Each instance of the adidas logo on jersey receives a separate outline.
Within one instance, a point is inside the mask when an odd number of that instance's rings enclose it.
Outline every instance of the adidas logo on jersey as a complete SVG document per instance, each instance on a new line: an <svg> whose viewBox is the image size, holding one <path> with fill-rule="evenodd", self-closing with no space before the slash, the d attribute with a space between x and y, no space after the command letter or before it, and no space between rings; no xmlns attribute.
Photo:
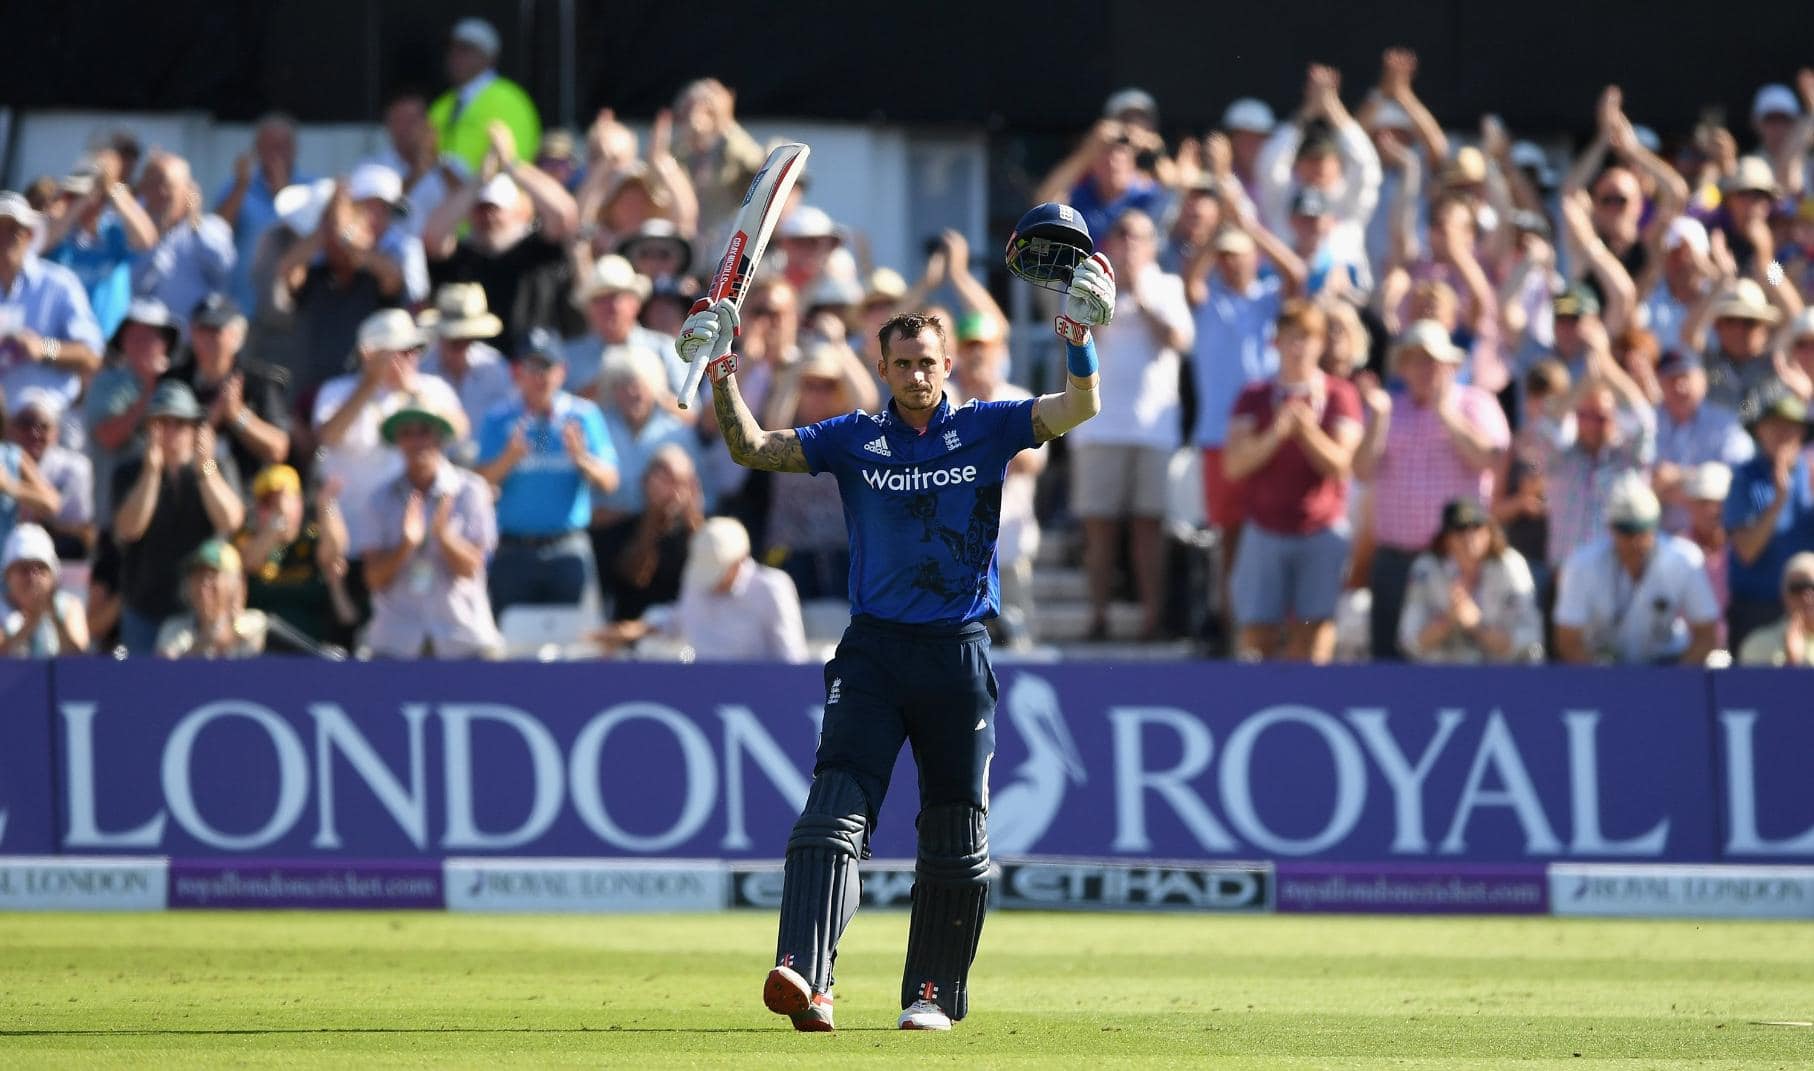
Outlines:
<svg viewBox="0 0 1814 1071"><path fill-rule="evenodd" d="M863 448L867 451L871 452L883 457L891 457L891 452L884 437L877 437L877 438L865 444Z"/></svg>

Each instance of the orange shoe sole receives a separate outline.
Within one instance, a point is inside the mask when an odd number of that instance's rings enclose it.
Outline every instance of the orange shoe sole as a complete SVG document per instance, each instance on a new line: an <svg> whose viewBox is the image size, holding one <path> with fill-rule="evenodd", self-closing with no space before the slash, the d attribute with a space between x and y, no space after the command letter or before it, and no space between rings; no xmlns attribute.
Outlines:
<svg viewBox="0 0 1814 1071"><path fill-rule="evenodd" d="M806 1012L811 1005L812 989L800 974L789 967L778 966L769 971L763 987L763 1001L766 1008L775 1014L791 1016L796 1016Z"/></svg>

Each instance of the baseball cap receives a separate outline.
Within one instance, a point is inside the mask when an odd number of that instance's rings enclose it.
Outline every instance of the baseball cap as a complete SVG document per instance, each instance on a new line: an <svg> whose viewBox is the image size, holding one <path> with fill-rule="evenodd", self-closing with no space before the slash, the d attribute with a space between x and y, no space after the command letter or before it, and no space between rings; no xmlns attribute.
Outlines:
<svg viewBox="0 0 1814 1071"><path fill-rule="evenodd" d="M177 380L164 379L159 381L154 389L144 417L148 420L163 417L198 423L206 417L192 390L187 384Z"/></svg>
<svg viewBox="0 0 1814 1071"><path fill-rule="evenodd" d="M302 484L296 469L286 464L273 464L265 467L258 472L251 485L251 494L254 499L261 498L269 494L281 492L300 492Z"/></svg>
<svg viewBox="0 0 1814 1071"><path fill-rule="evenodd" d="M1658 376L1667 376L1683 374L1704 369L1704 365L1699 355L1683 350L1672 349L1662 354L1657 363L1656 370Z"/></svg>
<svg viewBox="0 0 1814 1071"><path fill-rule="evenodd" d="M380 163L364 163L354 168L347 181L348 195L352 201L377 200L382 201L400 214L407 213L408 206L404 194L402 177L394 170Z"/></svg>
<svg viewBox="0 0 1814 1071"><path fill-rule="evenodd" d="M543 327L534 327L522 335L511 351L511 358L517 362L534 361L549 367L565 364L564 348L559 337L553 332Z"/></svg>
<svg viewBox="0 0 1814 1071"><path fill-rule="evenodd" d="M404 309L389 308L376 311L359 324L355 343L361 350L405 351L426 345L426 338L414 319Z"/></svg>
<svg viewBox="0 0 1814 1071"><path fill-rule="evenodd" d="M317 229L322 214L333 195L335 183L332 179L321 179L311 183L295 184L282 188L273 196L273 210L285 227L299 235L310 235Z"/></svg>
<svg viewBox="0 0 1814 1071"><path fill-rule="evenodd" d="M0 191L0 217L12 218L35 232L41 231L43 226L43 216L33 208L23 195L14 191Z"/></svg>
<svg viewBox="0 0 1814 1071"><path fill-rule="evenodd" d="M1602 310L1598 296L1590 289L1583 284L1577 284L1568 288L1554 298L1552 304L1553 314L1559 316L1598 316Z"/></svg>
<svg viewBox="0 0 1814 1071"><path fill-rule="evenodd" d="M1276 126L1276 120L1272 109L1263 101L1249 96L1231 102L1223 114L1221 125L1227 130L1266 134L1270 134Z"/></svg>
<svg viewBox="0 0 1814 1071"><path fill-rule="evenodd" d="M1642 475L1628 474L1617 481L1609 494L1605 517L1609 525L1622 531L1637 532L1653 529L1659 521L1661 512L1659 500Z"/></svg>
<svg viewBox="0 0 1814 1071"><path fill-rule="evenodd" d="M751 556L749 534L741 522L729 517L715 517L707 520L691 538L683 572L681 587L683 591L707 591L717 586L731 566Z"/></svg>
<svg viewBox="0 0 1814 1071"><path fill-rule="evenodd" d="M492 57L496 57L500 51L501 43L496 29L486 20L475 17L467 17L456 22L450 34L450 39L455 42L466 44Z"/></svg>
<svg viewBox="0 0 1814 1071"><path fill-rule="evenodd" d="M1328 214L1329 210L1328 198L1321 190L1315 187L1306 186L1298 190L1293 199L1291 214L1311 218L1319 218Z"/></svg>
<svg viewBox="0 0 1814 1071"><path fill-rule="evenodd" d="M1663 237L1662 243L1665 251L1671 251L1685 244L1693 251L1704 256L1710 252L1710 239L1704 224L1690 216L1678 215L1671 222Z"/></svg>
<svg viewBox="0 0 1814 1071"><path fill-rule="evenodd" d="M1718 461L1707 461L1690 468L1684 481L1684 491L1689 499L1699 501L1724 501L1728 495L1732 479L1732 470L1726 465Z"/></svg>
<svg viewBox="0 0 1814 1071"><path fill-rule="evenodd" d="M198 548L185 559L184 566L185 572L203 568L227 572L239 572L241 568L241 559L237 550L226 540L216 537L203 542Z"/></svg>
<svg viewBox="0 0 1814 1071"><path fill-rule="evenodd" d="M1800 116L1800 105L1795 93L1789 86L1777 82L1760 87L1755 94L1751 114L1753 119L1759 119L1772 114L1783 114L1792 118Z"/></svg>
<svg viewBox="0 0 1814 1071"><path fill-rule="evenodd" d="M67 406L64 396L47 388L34 386L20 389L7 408L8 418L16 420L30 410L43 414L53 425L63 416Z"/></svg>
<svg viewBox="0 0 1814 1071"><path fill-rule="evenodd" d="M1766 419L1775 418L1799 425L1806 424L1808 416L1807 406L1798 396L1779 386L1772 384L1776 389L1767 391L1767 397L1759 399L1754 414L1747 423L1747 427L1754 427Z"/></svg>
<svg viewBox="0 0 1814 1071"><path fill-rule="evenodd" d="M207 294L193 309L190 318L191 325L212 328L221 328L239 319L243 319L243 314L235 302L226 294L219 292Z"/></svg>
<svg viewBox="0 0 1814 1071"><path fill-rule="evenodd" d="M1443 533L1485 526L1488 521L1487 514L1477 500L1470 498L1455 498L1446 502L1442 508L1440 526Z"/></svg>
<svg viewBox="0 0 1814 1071"><path fill-rule="evenodd" d="M840 238L837 226L828 214L815 206L799 205L780 224L777 236L784 239L791 238Z"/></svg>
<svg viewBox="0 0 1814 1071"><path fill-rule="evenodd" d="M1155 98L1145 90L1135 87L1129 87L1114 92L1106 100L1102 115L1106 118L1117 118L1127 111L1138 111L1143 112L1156 121L1158 116L1158 107Z"/></svg>
<svg viewBox="0 0 1814 1071"><path fill-rule="evenodd" d="M1398 338L1394 347L1395 352L1413 349L1421 350L1437 361L1448 364L1460 364L1464 356L1460 349L1454 345L1449 331L1440 322L1430 319L1421 319L1410 325Z"/></svg>
<svg viewBox="0 0 1814 1071"><path fill-rule="evenodd" d="M55 572L61 565L52 538L44 528L34 523L23 523L15 526L6 538L3 551L0 551L0 571L20 562L40 562Z"/></svg>
<svg viewBox="0 0 1814 1071"><path fill-rule="evenodd" d="M956 335L958 343L979 342L993 342L1002 339L1001 323L996 317L979 312L970 312L960 317L957 322Z"/></svg>
<svg viewBox="0 0 1814 1071"><path fill-rule="evenodd" d="M480 190L476 200L476 204L496 206L507 210L516 206L521 196L520 189L508 173L500 173L487 182Z"/></svg>

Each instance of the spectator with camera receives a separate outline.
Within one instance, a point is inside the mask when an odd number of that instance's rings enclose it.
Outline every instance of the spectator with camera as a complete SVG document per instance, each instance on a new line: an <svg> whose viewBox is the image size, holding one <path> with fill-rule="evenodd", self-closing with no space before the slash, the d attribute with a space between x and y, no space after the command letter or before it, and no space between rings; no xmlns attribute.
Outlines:
<svg viewBox="0 0 1814 1071"><path fill-rule="evenodd" d="M122 177L120 157L115 151L104 149L87 158L59 185L59 196L63 203L61 215L48 221L39 247L45 259L69 268L83 284L102 337L111 335L124 317L132 296L131 267L136 255L152 248L158 240L158 231Z"/></svg>
<svg viewBox="0 0 1814 1071"><path fill-rule="evenodd" d="M1411 564L1397 629L1397 646L1409 660L1422 663L1486 663L1537 662L1542 660L1542 623L1534 580L1523 557L1507 545L1504 534L1472 495L1450 500L1442 506L1439 526L1429 548Z"/></svg>
<svg viewBox="0 0 1814 1071"><path fill-rule="evenodd" d="M1105 234L1113 222L1129 209L1143 210L1151 219L1160 217L1166 202L1167 191L1154 179L1141 173L1139 162L1143 153L1155 154L1163 150L1163 142L1151 130L1106 117L1093 126L1075 150L1048 173L1035 192L1034 201L1066 203L1078 211L1092 235Z"/></svg>
<svg viewBox="0 0 1814 1071"><path fill-rule="evenodd" d="M0 596L0 656L42 658L84 653L90 640L85 609L80 598L60 586L59 575L61 565L49 533L36 524L17 524L5 537L0 555L0 573L5 581Z"/></svg>

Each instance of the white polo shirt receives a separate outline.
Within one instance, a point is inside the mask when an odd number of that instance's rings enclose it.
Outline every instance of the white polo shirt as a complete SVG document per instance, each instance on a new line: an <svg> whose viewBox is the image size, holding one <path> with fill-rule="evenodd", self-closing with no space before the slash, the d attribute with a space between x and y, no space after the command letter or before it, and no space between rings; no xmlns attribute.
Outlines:
<svg viewBox="0 0 1814 1071"><path fill-rule="evenodd" d="M1659 532L1654 552L1642 576L1635 581L1615 557L1611 535L1604 534L1575 550L1563 564L1555 613L1556 625L1583 630L1585 646L1596 660L1632 664L1659 662L1679 656L1690 644L1688 625L1715 622L1721 617L1718 603L1705 571L1703 552L1688 539Z"/></svg>
<svg viewBox="0 0 1814 1071"><path fill-rule="evenodd" d="M1187 350L1194 342L1195 322L1181 279L1150 263L1139 279L1126 282L1118 292L1113 322L1093 329L1099 360L1101 412L1066 435L1072 444L1119 444L1174 450L1179 444L1180 352L1166 347L1163 330L1138 310L1134 295L1137 287L1145 292L1159 320L1172 331L1183 334Z"/></svg>

